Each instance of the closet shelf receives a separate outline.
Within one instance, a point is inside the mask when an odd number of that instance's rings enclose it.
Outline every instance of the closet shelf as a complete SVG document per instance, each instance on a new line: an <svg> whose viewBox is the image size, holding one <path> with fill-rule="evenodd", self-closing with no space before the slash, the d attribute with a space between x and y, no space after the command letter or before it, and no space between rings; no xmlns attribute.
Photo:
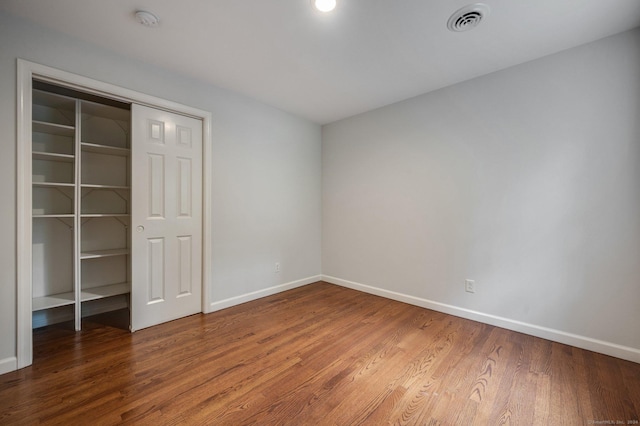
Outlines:
<svg viewBox="0 0 640 426"><path fill-rule="evenodd" d="M81 290L81 301L83 302L100 299L113 296L130 293L131 283L127 282L123 283L119 283L84 289Z"/></svg>
<svg viewBox="0 0 640 426"><path fill-rule="evenodd" d="M75 127L73 126L60 124L34 120L32 123L32 128L33 132L53 134L63 136L71 137L75 135Z"/></svg>
<svg viewBox="0 0 640 426"><path fill-rule="evenodd" d="M76 216L73 214L33 214L32 217L35 218L73 218Z"/></svg>
<svg viewBox="0 0 640 426"><path fill-rule="evenodd" d="M34 182L36 181L32 182L32 185L36 187L54 187L52 188L59 187L73 187L76 185L72 183L47 182Z"/></svg>
<svg viewBox="0 0 640 426"><path fill-rule="evenodd" d="M83 188L87 188L106 189L117 189L128 190L131 188L128 186L112 185L92 184L81 184L82 189Z"/></svg>
<svg viewBox="0 0 640 426"><path fill-rule="evenodd" d="M87 214L81 214L82 219L83 218L93 218L112 217L130 217L130 214L124 213L89 213Z"/></svg>
<svg viewBox="0 0 640 426"><path fill-rule="evenodd" d="M81 290L81 300L82 302L100 299L113 296L130 293L131 283L127 282L107 285ZM75 304L74 292L68 292L64 293L56 294L46 296L32 298L32 311L36 311L71 305Z"/></svg>
<svg viewBox="0 0 640 426"><path fill-rule="evenodd" d="M90 259L108 257L117 256L128 255L130 251L126 248L122 248L120 249L98 250L85 251L80 253L80 259Z"/></svg>
<svg viewBox="0 0 640 426"><path fill-rule="evenodd" d="M95 153L108 155L129 157L131 152L130 149L112 146L107 145L90 143L86 142L81 142L81 149L86 152L90 152Z"/></svg>
<svg viewBox="0 0 640 426"><path fill-rule="evenodd" d="M75 155L44 152L35 152L31 153L34 160L42 160L49 161L64 162L71 163L75 160Z"/></svg>
<svg viewBox="0 0 640 426"><path fill-rule="evenodd" d="M74 292L65 292L67 293L62 293L39 297L34 297L32 300L32 311L36 311L69 305L73 305L75 302Z"/></svg>
<svg viewBox="0 0 640 426"><path fill-rule="evenodd" d="M76 101L76 99L71 97L55 93L52 93L45 90L33 88L33 104L58 110L67 112L73 115Z"/></svg>

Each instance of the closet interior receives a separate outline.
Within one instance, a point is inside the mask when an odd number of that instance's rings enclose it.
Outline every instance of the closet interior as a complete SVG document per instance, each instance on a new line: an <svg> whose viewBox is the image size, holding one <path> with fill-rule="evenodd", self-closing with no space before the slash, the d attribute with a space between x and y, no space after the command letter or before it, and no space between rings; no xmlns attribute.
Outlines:
<svg viewBox="0 0 640 426"><path fill-rule="evenodd" d="M34 80L32 96L32 288L33 328L73 320L76 331L82 328L82 318L111 312L130 321L131 264L131 238L130 234L131 208L131 106L127 104Z"/></svg>

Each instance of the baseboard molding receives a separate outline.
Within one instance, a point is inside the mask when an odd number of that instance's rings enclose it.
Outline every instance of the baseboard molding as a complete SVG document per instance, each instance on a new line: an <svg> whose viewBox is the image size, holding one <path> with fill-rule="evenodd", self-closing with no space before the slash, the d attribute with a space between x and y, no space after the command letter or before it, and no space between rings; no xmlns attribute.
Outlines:
<svg viewBox="0 0 640 426"><path fill-rule="evenodd" d="M0 375L3 374L17 370L17 358L15 357L8 357L10 358L1 359L0 362Z"/></svg>
<svg viewBox="0 0 640 426"><path fill-rule="evenodd" d="M241 295L218 301L212 302L209 306L207 313L213 312L234 306L268 296L323 280L321 275L317 275L315 276L309 277L302 279L279 285Z"/></svg>
<svg viewBox="0 0 640 426"><path fill-rule="evenodd" d="M322 280L329 283L375 295L440 312L530 335L600 353L635 362L640 364L640 349L628 347L608 342L566 332L480 312L404 294L362 284L330 276L322 275Z"/></svg>

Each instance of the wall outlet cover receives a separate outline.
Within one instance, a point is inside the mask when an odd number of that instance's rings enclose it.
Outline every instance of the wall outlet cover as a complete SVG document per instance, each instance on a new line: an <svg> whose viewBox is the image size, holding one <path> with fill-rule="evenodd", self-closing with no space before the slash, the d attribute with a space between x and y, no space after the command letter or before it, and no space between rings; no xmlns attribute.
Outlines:
<svg viewBox="0 0 640 426"><path fill-rule="evenodd" d="M465 291L471 293L475 293L475 281L473 280L466 279L465 282Z"/></svg>

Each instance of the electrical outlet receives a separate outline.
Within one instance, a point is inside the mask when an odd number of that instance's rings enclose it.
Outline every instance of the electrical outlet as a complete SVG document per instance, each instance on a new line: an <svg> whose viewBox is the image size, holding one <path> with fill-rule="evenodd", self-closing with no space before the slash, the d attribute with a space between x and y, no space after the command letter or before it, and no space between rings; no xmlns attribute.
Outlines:
<svg viewBox="0 0 640 426"><path fill-rule="evenodd" d="M275 273L279 273L280 271L280 263L275 263L275 267L274 269Z"/></svg>
<svg viewBox="0 0 640 426"><path fill-rule="evenodd" d="M465 291L471 293L475 293L475 281L473 280L466 279L465 282Z"/></svg>

